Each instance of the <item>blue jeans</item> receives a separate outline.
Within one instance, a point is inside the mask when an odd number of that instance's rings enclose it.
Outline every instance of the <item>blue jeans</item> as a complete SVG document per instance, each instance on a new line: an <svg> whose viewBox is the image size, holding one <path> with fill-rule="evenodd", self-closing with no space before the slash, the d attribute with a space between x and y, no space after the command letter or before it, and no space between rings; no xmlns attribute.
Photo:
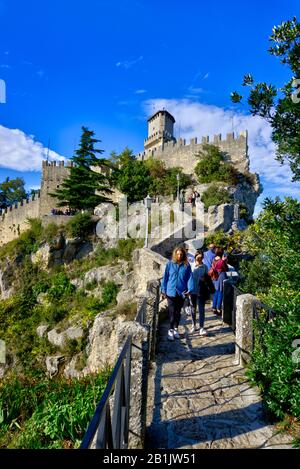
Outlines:
<svg viewBox="0 0 300 469"><path fill-rule="evenodd" d="M199 322L200 328L203 328L204 326L205 314L205 301L203 298L193 294L192 293L191 298L194 309L194 313L192 319L194 326L196 325L196 306L198 307L199 315Z"/></svg>
<svg viewBox="0 0 300 469"><path fill-rule="evenodd" d="M223 291L218 291L217 289L213 295L213 301L212 308L220 310L222 305L223 295Z"/></svg>

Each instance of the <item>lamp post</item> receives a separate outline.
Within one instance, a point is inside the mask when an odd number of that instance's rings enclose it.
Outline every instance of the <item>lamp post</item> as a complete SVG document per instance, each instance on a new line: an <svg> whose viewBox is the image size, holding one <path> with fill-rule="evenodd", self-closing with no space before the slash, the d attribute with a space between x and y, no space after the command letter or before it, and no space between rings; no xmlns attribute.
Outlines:
<svg viewBox="0 0 300 469"><path fill-rule="evenodd" d="M144 247L148 247L148 231L149 217L149 213L151 208L152 200L148 193L148 196L144 199L144 203L146 210L146 215L145 238L145 242Z"/></svg>
<svg viewBox="0 0 300 469"><path fill-rule="evenodd" d="M177 178L177 198L178 202L180 200L179 195L180 195L179 190L180 177L180 173L177 173L176 180Z"/></svg>

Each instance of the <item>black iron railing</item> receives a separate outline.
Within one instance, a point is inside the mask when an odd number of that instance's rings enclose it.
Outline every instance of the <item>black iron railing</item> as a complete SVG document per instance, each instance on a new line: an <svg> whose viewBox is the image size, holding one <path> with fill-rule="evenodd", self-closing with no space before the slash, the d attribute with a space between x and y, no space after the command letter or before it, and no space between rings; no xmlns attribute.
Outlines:
<svg viewBox="0 0 300 469"><path fill-rule="evenodd" d="M81 444L80 449L124 449L128 448L130 408L131 370L131 353L133 345L131 336L129 336L126 341L116 363L103 394ZM147 308L150 304L145 297L140 305L136 316L135 321L141 325L147 325L150 327L147 323ZM154 287L151 283L148 287L150 292L155 293L155 297L154 304L151 304L157 313L160 300L160 287L161 279L158 279L159 284ZM157 319L155 313L153 316L152 333L148 358L150 358L155 353L155 339ZM148 373L144 373L143 393L147 393L147 379Z"/></svg>
<svg viewBox="0 0 300 469"><path fill-rule="evenodd" d="M87 449L91 448L100 449L126 449L128 446L129 420L130 398L131 357L132 337L129 335L121 352L99 403L81 444L80 449ZM114 392L112 407L111 405L111 397Z"/></svg>

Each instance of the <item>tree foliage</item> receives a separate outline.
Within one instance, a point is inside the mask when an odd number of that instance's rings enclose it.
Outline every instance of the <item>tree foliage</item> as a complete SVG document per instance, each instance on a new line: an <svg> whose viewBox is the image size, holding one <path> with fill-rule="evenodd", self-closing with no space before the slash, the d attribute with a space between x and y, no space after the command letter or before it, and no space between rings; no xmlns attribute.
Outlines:
<svg viewBox="0 0 300 469"><path fill-rule="evenodd" d="M244 75L242 86L248 86L250 90L247 99L247 101L251 114L259 116L265 119L270 123L272 130L272 138L277 147L276 159L282 163L287 161L293 173L293 181L300 180L300 66L300 24L295 17L291 20L283 22L278 26L275 26L269 39L271 43L269 53L274 56L280 58L281 63L289 67L291 74L291 79L280 88L278 89L273 84L265 82L258 82L257 84L251 74ZM235 91L230 95L233 102L238 103L242 101L243 96Z"/></svg>
<svg viewBox="0 0 300 469"><path fill-rule="evenodd" d="M232 202L232 198L226 189L215 184L213 184L204 191L201 197L201 200L204 204L205 210L208 210L209 206L225 204L226 203L230 203Z"/></svg>
<svg viewBox="0 0 300 469"><path fill-rule="evenodd" d="M96 168L100 167L109 169L109 163L107 159L103 158L99 158L95 155L103 153L103 150L96 149L94 145L101 141L94 138L95 133L87 128L82 126L82 134L78 150L75 151L75 155L71 158L73 165L70 169L69 177L62 183L60 188L50 196L58 198L59 203L57 204L61 207L67 206L72 209L79 210L91 210L100 203L110 201L106 194L111 194L110 183L110 179L107 174L96 172Z"/></svg>
<svg viewBox="0 0 300 469"><path fill-rule="evenodd" d="M176 195L178 185L177 176L179 173L179 183L180 189L184 189L191 184L190 177L183 173L182 169L178 167L170 168L166 168L165 163L155 158L151 157L144 161L140 161L135 158L132 151L125 147L123 152L118 155L114 152L111 156L111 160L114 166L113 181L116 187L122 192L127 195L129 202L135 202L144 199L148 194L152 196L164 195Z"/></svg>
<svg viewBox="0 0 300 469"><path fill-rule="evenodd" d="M237 172L233 166L229 163L225 161L225 155L217 146L209 144L205 144L202 151L200 151L197 155L200 159L195 168L195 173L198 177L199 183L207 183L215 181L222 181L227 183L233 185L237 184L238 180Z"/></svg>
<svg viewBox="0 0 300 469"><path fill-rule="evenodd" d="M262 336L258 331L252 363L250 369L250 376L261 388L269 409L276 415L281 418L287 413L300 417L300 378L296 372L297 364L293 360L293 341L300 337L300 296L299 292L300 276L300 257L299 253L300 229L300 202L292 198L287 198L283 201L276 199L266 199L263 206L263 210L254 224L250 226L243 236L242 243L243 250L254 255L254 260L241 263L242 289L246 292L250 292L260 297L263 302L275 310L277 316L264 326Z"/></svg>
<svg viewBox="0 0 300 469"><path fill-rule="evenodd" d="M19 178L11 179L8 176L0 185L0 208L6 208L26 198L27 196L25 189L25 183L23 178Z"/></svg>

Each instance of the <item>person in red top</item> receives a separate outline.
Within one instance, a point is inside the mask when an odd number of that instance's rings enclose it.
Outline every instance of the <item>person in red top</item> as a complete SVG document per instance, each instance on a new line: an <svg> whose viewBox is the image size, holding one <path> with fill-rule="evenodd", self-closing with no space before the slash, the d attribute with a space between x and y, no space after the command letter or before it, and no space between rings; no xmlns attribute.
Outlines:
<svg viewBox="0 0 300 469"><path fill-rule="evenodd" d="M227 277L226 273L228 270L227 260L227 256L224 256L224 252L222 248L216 248L215 253L215 258L212 264L212 269L215 274L213 280L214 285L215 289L215 292L213 296L213 303L212 308L214 313L221 316L222 312L221 310L222 306L223 296L223 282Z"/></svg>

